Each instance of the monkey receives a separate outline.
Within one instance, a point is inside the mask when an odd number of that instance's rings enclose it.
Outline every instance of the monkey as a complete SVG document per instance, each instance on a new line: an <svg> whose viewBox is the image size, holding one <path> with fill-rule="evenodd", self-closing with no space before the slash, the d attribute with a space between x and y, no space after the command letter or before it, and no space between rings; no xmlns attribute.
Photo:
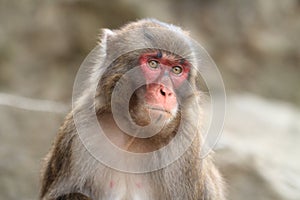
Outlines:
<svg viewBox="0 0 300 200"><path fill-rule="evenodd" d="M199 104L201 93L195 84L198 74L193 67L193 49L188 41L189 34L177 26L161 22L155 19L143 19L127 24L116 30L104 30L100 42L99 58L91 72L89 83L97 86L94 94L89 89L85 90L76 105L66 117L58 132L50 151L44 159L41 175L41 181L40 200L113 200L118 199L127 200L131 199L138 200L142 199L173 200L225 200L224 183L220 174L213 162L212 154L202 159L200 158L201 146L203 140L199 126L203 117ZM196 133L188 147L176 160L161 168L142 173L133 173L115 169L97 160L85 146L78 133L74 116L85 108L94 113L105 135L113 145L122 150L136 154L142 154L157 151L172 143L179 133L183 134L182 138L189 137L192 132ZM179 142L178 149L174 148L166 154L158 154L155 160L158 164L172 157L172 153L183 148ZM119 127L113 115L113 105L118 112L120 119L133 134L128 134ZM148 137L139 137L139 134L149 133L161 124L157 133ZM87 102L87 96L92 96L94 109L91 109ZM86 119L83 126L90 126L89 115L82 117ZM148 131L142 128L136 131L136 127L143 127L147 126L153 122ZM124 97L132 90L132 94L127 102ZM107 67L102 74L98 71L105 65ZM98 147L96 142L91 139L87 141ZM140 81L144 84L136 86L134 81ZM133 74L126 75L131 69L135 69ZM111 149L107 149L103 154L108 154ZM118 95L113 95L116 90ZM145 166L151 165L146 162Z"/></svg>

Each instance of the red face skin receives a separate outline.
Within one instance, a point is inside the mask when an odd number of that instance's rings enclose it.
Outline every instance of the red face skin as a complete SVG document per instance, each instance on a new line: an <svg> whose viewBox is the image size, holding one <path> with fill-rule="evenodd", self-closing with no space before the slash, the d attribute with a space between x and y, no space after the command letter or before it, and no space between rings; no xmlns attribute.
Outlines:
<svg viewBox="0 0 300 200"><path fill-rule="evenodd" d="M180 87L185 80L187 80L190 69L190 65L187 61L183 59L179 59L174 56L165 54L158 51L142 54L140 58L140 63L142 71L146 80L146 87L145 102L151 109L164 111L172 115L176 113L178 105L177 102L175 90Z"/></svg>

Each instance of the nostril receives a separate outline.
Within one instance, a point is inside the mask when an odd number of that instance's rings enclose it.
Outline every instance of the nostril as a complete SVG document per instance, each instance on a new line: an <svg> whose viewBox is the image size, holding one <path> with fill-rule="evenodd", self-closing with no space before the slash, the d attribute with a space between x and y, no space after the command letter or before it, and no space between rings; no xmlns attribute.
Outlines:
<svg viewBox="0 0 300 200"><path fill-rule="evenodd" d="M162 96L166 96L166 93L162 90L164 89L160 89L160 94L161 92Z"/></svg>

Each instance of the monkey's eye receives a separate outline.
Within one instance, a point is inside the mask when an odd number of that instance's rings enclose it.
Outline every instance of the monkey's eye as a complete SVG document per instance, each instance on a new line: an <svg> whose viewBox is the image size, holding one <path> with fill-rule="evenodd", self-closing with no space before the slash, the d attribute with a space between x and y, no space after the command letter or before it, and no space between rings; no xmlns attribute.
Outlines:
<svg viewBox="0 0 300 200"><path fill-rule="evenodd" d="M179 75L183 72L183 68L179 66L176 66L172 67L172 72L177 75Z"/></svg>
<svg viewBox="0 0 300 200"><path fill-rule="evenodd" d="M157 69L159 65L159 62L155 60L149 60L148 63L148 65L150 68Z"/></svg>

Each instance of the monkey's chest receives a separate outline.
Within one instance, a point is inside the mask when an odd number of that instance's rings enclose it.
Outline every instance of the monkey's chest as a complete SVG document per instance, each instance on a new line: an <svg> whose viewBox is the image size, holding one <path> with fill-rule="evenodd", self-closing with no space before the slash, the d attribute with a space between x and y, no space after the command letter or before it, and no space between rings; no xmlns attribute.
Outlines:
<svg viewBox="0 0 300 200"><path fill-rule="evenodd" d="M151 196L151 192L149 183L145 177L137 175L115 175L108 179L108 183L106 183L104 197L100 199L111 200L143 200L152 199Z"/></svg>

